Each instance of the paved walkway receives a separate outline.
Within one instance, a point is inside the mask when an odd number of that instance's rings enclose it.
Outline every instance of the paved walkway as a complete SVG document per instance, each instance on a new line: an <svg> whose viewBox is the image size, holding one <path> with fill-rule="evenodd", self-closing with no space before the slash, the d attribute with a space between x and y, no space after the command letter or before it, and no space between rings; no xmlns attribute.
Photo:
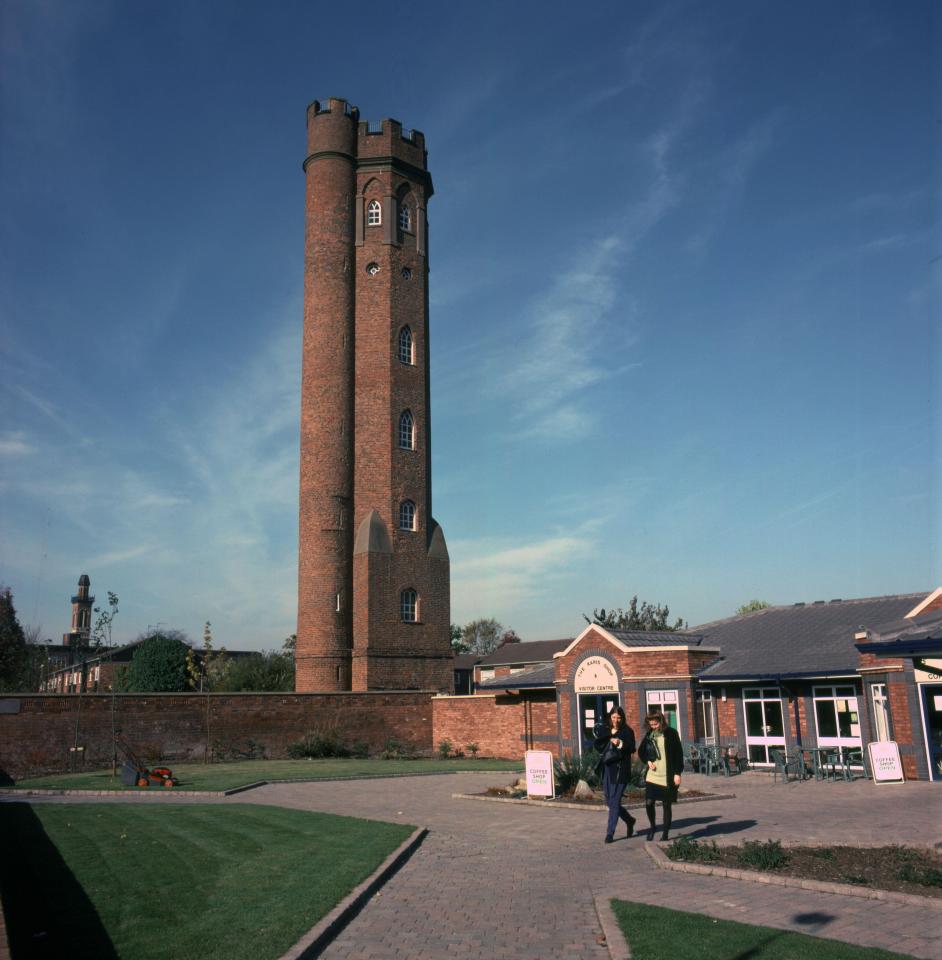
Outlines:
<svg viewBox="0 0 942 960"><path fill-rule="evenodd" d="M603 894L891 949L934 960L942 960L942 909L929 912L919 907L658 870L643 850L643 838L603 845L604 814L579 810L553 810L452 799L453 792L481 792L486 786L507 783L507 774L494 773L384 781L270 786L233 798L229 802L261 802L428 826L431 832L416 854L327 950L324 957L369 960L396 958L607 958L592 898ZM773 784L763 774L728 779L687 777L687 785L737 793L736 799L676 806L674 833L737 842L746 838L837 842L860 845L897 843L933 845L941 841L942 793L937 785L922 783L877 787L868 782Z"/></svg>
<svg viewBox="0 0 942 960"><path fill-rule="evenodd" d="M942 910L659 870L645 853L642 837L603 845L603 812L486 803L452 798L453 792L475 793L510 780L506 772L385 780L272 785L229 798L225 803L263 803L428 826L431 831L418 851L324 952L331 960L448 960L452 958L579 958L608 960L593 902L595 895L645 902L894 950L930 960L942 960ZM686 776L686 786L735 793L737 799L676 806L673 834L733 843L749 838L867 845L895 843L942 847L942 787L924 782L878 787L869 782L776 784L762 774L727 779ZM181 802L182 793L154 802ZM49 798L55 802L75 802L78 798Z"/></svg>

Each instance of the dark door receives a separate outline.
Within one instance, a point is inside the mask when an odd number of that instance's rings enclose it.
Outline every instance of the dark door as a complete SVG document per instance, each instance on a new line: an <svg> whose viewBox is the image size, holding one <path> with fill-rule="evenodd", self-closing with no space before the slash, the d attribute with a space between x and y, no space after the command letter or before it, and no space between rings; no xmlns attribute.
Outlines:
<svg viewBox="0 0 942 960"><path fill-rule="evenodd" d="M929 772L931 780L942 781L942 685L923 685L922 690L922 700L923 720L928 746Z"/></svg>
<svg viewBox="0 0 942 960"><path fill-rule="evenodd" d="M607 722L609 715L614 708L619 705L619 698L617 693L612 692L600 694L578 694L580 734L580 752L584 753L593 747L594 743L593 726L600 720Z"/></svg>

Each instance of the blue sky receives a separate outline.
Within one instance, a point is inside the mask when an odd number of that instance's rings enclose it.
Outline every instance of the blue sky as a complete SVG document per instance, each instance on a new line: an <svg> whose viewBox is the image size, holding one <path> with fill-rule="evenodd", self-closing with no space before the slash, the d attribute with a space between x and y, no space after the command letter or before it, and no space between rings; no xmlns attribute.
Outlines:
<svg viewBox="0 0 942 960"><path fill-rule="evenodd" d="M162 3L9 0L0 21L0 238L0 581L11 585L21 619L55 638L69 627L69 598L82 571L101 601L110 589L121 597L116 640L158 623L199 636L205 619L229 648L275 648L295 627L305 108L315 97L346 96L367 120L392 116L425 132L436 191L430 210L434 510L452 553L452 620L494 616L529 641L573 635L594 606L625 605L632 594L667 605L692 624L727 615L754 596L778 603L928 590L940 584L939 200L940 8L935 2L521 3Z"/></svg>

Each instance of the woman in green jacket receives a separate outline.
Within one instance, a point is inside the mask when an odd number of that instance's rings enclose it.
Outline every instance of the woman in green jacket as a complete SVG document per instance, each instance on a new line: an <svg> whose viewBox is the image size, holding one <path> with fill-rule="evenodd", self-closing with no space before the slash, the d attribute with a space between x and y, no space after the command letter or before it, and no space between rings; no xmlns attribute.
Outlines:
<svg viewBox="0 0 942 960"><path fill-rule="evenodd" d="M638 758L648 764L646 783L646 811L649 823L649 828L646 839L652 842L655 834L655 803L661 801L663 809L663 825L662 840L668 840L672 819L672 804L676 800L684 764L683 751L679 735L666 721L662 712L656 708L648 711L645 723L647 732L638 749Z"/></svg>

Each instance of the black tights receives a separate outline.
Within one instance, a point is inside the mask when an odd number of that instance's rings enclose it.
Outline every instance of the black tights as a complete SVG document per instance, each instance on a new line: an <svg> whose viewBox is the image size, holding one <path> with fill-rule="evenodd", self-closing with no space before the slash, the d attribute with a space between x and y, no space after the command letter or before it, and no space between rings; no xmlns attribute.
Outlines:
<svg viewBox="0 0 942 960"><path fill-rule="evenodd" d="M663 813L663 832L667 833L670 829L672 822L672 802L669 800L662 801ZM645 808L651 831L655 831L655 801L651 800L646 802Z"/></svg>

